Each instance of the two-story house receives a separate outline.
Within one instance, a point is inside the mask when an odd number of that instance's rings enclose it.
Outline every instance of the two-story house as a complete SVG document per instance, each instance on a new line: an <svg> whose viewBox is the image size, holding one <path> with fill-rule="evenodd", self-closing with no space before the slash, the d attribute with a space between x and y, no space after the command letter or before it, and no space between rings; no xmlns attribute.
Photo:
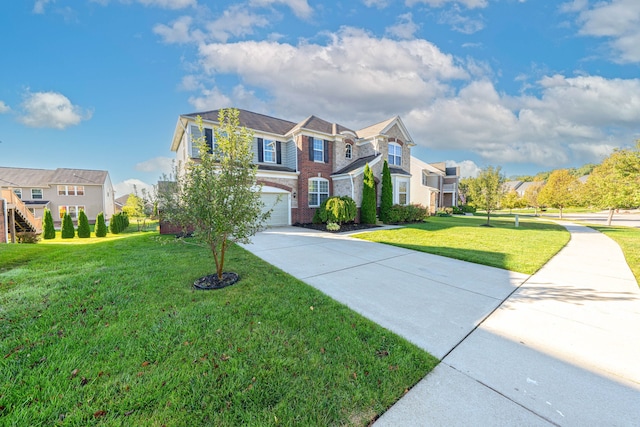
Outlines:
<svg viewBox="0 0 640 427"><path fill-rule="evenodd" d="M59 226L65 213L69 213L72 219L76 220L80 211L84 211L90 222L94 223L99 212L103 212L107 221L114 212L114 192L108 171L59 168L54 170L4 167L0 167L0 188L5 199L12 199L13 203L6 203L15 207L14 214L25 218L30 215L37 219L43 219L45 207L51 210L55 225ZM3 218L7 224L9 218ZM29 212L19 212L24 209Z"/></svg>
<svg viewBox="0 0 640 427"><path fill-rule="evenodd" d="M427 207L429 213L434 214L438 209L446 207L458 206L458 189L460 177L460 167L447 167L444 162L434 163L426 163L412 156L410 160L410 168L412 176L411 181L411 198L413 202Z"/></svg>
<svg viewBox="0 0 640 427"><path fill-rule="evenodd" d="M338 124L329 122L315 116L311 116L298 123L244 110L239 110L240 125L253 131L254 137L253 143L254 161L258 165L257 180L262 187L262 197L267 209L273 209L268 225L275 226L311 222L316 209L329 196L351 196L359 207L361 203L364 166L368 164L373 171L376 183L381 183L383 160L388 160L392 177L394 193L394 203L410 204L410 166L411 148L414 143L399 116L357 131ZM175 151L177 162L184 163L199 156L192 141L201 135L196 123L197 115L203 119L203 131L209 145L215 144L213 129L217 124L219 110L179 115L170 150ZM376 190L380 198L380 187Z"/></svg>

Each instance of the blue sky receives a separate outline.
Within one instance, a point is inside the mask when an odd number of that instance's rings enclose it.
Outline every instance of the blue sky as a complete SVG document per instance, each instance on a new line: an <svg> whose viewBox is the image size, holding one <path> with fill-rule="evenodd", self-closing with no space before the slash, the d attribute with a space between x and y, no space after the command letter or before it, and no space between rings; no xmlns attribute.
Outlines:
<svg viewBox="0 0 640 427"><path fill-rule="evenodd" d="M344 1L280 0L209 1L203 0L29 0L1 2L0 20L0 166L41 168L71 167L108 170L120 196L134 185L153 184L169 166L173 153L168 149L178 114L234 106L298 122L311 114L357 129L399 114L418 145L413 153L427 162L445 161L462 166L464 175L488 165L500 165L508 176L597 162L617 147L631 146L640 136L640 4L637 0L571 1L507 0L356 0Z"/></svg>

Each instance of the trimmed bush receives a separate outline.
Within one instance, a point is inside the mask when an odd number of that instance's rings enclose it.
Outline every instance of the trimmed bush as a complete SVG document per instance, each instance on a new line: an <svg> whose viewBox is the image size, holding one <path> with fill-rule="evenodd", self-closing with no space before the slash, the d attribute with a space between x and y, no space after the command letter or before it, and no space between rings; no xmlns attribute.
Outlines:
<svg viewBox="0 0 640 427"><path fill-rule="evenodd" d="M328 222L326 226L326 229L329 231L339 231L341 226L339 224L332 222Z"/></svg>
<svg viewBox="0 0 640 427"><path fill-rule="evenodd" d="M366 224L375 224L376 222L377 194L376 196L374 176L372 171L367 163L364 170L363 187L361 208L360 217L360 222Z"/></svg>
<svg viewBox="0 0 640 427"><path fill-rule="evenodd" d="M461 205L460 208L463 213L476 213L476 208L473 206L465 204L466 205Z"/></svg>
<svg viewBox="0 0 640 427"><path fill-rule="evenodd" d="M391 209L393 205L393 189L392 182L387 160L385 160L383 165L382 176L381 202L380 207L380 220L384 222L384 223L388 223Z"/></svg>
<svg viewBox="0 0 640 427"><path fill-rule="evenodd" d="M100 212L97 217L96 219L95 232L96 237L105 237L107 233L107 229L104 217L104 213Z"/></svg>
<svg viewBox="0 0 640 427"><path fill-rule="evenodd" d="M427 216L427 209L420 205L393 205L390 210L389 215L389 223L393 223L395 224L399 223L418 222L423 221Z"/></svg>
<svg viewBox="0 0 640 427"><path fill-rule="evenodd" d="M109 231L113 234L118 234L125 230L128 226L128 216L124 213L121 212L112 216L110 222Z"/></svg>
<svg viewBox="0 0 640 427"><path fill-rule="evenodd" d="M322 203L320 207L316 210L317 218L322 223L332 223L341 224L345 222L349 222L355 219L357 212L355 201L347 196L335 196L329 198ZM315 223L316 216L314 214L314 221Z"/></svg>
<svg viewBox="0 0 640 427"><path fill-rule="evenodd" d="M56 233L51 212L49 209L45 209L44 214L44 223L43 238L48 240L51 239L55 239Z"/></svg>
<svg viewBox="0 0 640 427"><path fill-rule="evenodd" d="M70 238L74 238L75 234L75 230L73 222L71 217L69 214L65 214L63 218L61 234L61 237L64 239Z"/></svg>
<svg viewBox="0 0 640 427"><path fill-rule="evenodd" d="M79 238L89 238L90 236L90 228L87 216L83 210L81 210L79 214L78 222L78 226L77 233Z"/></svg>

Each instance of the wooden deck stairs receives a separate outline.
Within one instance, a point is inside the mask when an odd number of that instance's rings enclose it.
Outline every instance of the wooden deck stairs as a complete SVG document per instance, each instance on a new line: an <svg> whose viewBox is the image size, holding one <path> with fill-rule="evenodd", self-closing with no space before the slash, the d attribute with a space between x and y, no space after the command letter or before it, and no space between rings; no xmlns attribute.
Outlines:
<svg viewBox="0 0 640 427"><path fill-rule="evenodd" d="M33 232L37 234L42 234L42 219L36 218L28 209L24 203L13 191L6 189L1 189L1 197L7 200L8 232L12 243L16 241L16 233L25 232Z"/></svg>

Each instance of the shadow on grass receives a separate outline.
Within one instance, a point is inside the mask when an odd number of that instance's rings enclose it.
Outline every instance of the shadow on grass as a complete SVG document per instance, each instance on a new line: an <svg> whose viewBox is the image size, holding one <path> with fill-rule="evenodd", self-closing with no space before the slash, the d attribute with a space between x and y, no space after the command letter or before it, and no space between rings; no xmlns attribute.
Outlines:
<svg viewBox="0 0 640 427"><path fill-rule="evenodd" d="M391 242L380 242L417 251L445 257L474 263L504 269L508 269L507 260L507 256L503 253L479 250L433 246L409 244L399 244Z"/></svg>

